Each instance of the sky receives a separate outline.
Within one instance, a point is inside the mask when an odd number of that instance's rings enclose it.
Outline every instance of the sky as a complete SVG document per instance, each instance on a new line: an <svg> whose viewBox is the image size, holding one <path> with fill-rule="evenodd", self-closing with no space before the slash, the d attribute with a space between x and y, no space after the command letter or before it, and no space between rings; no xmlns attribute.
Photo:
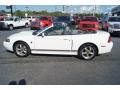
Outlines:
<svg viewBox="0 0 120 90"><path fill-rule="evenodd" d="M13 5L14 12L16 10L20 10L24 11L29 10L36 11L40 11L45 10L51 12L58 11L62 11L63 9L63 5ZM93 10L94 6L92 5L68 5L70 6L66 5L65 6L65 12L75 12L73 13L80 12L80 13L87 12L91 12ZM105 13L111 11L112 8L116 6L114 5L96 5L96 12L104 12ZM10 11L8 9L7 10L5 5L0 5L0 10Z"/></svg>

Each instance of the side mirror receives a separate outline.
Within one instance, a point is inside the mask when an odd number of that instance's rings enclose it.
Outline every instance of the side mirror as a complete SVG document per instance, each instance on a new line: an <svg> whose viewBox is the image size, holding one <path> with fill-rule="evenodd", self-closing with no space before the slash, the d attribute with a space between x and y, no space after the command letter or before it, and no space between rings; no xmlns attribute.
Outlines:
<svg viewBox="0 0 120 90"><path fill-rule="evenodd" d="M45 36L43 32L42 35L43 38Z"/></svg>

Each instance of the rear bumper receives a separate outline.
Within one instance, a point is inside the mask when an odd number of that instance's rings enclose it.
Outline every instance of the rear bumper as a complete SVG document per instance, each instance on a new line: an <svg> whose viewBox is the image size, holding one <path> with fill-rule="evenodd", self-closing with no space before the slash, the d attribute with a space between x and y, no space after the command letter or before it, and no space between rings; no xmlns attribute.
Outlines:
<svg viewBox="0 0 120 90"><path fill-rule="evenodd" d="M88 28L82 27L79 29L86 30L94 30L95 31L100 29L98 28Z"/></svg>
<svg viewBox="0 0 120 90"><path fill-rule="evenodd" d="M99 50L99 54L102 54L111 52L113 46L113 42L109 42L111 43L108 43L104 46L100 46Z"/></svg>

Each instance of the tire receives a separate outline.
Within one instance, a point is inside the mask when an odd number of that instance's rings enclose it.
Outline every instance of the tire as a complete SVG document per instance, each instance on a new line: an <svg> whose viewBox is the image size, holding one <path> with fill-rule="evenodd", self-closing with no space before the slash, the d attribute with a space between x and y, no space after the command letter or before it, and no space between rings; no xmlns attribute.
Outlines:
<svg viewBox="0 0 120 90"><path fill-rule="evenodd" d="M86 60L92 60L97 54L97 49L95 45L91 44L85 44L83 45L82 45L78 51L78 57L83 59Z"/></svg>
<svg viewBox="0 0 120 90"><path fill-rule="evenodd" d="M15 53L18 57L28 57L26 56L30 55L31 51L30 52L30 47L24 42L17 42L14 46L13 48Z"/></svg>
<svg viewBox="0 0 120 90"><path fill-rule="evenodd" d="M13 25L9 25L9 30L14 30L14 29Z"/></svg>
<svg viewBox="0 0 120 90"><path fill-rule="evenodd" d="M27 22L25 25L25 28L28 28L29 26Z"/></svg>

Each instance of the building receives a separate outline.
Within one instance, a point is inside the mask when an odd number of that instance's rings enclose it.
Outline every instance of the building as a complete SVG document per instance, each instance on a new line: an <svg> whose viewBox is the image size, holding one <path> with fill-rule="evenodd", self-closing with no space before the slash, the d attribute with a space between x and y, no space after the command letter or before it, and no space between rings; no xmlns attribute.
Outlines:
<svg viewBox="0 0 120 90"><path fill-rule="evenodd" d="M115 7L111 10L112 15L115 16L113 15L120 16L120 5L119 5Z"/></svg>

